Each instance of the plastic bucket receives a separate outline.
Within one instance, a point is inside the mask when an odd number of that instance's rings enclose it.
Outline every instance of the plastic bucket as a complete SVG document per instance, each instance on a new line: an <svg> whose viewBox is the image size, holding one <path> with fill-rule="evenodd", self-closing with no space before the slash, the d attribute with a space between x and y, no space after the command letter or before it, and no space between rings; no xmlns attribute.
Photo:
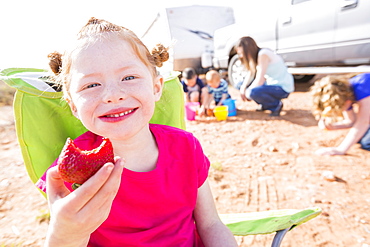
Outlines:
<svg viewBox="0 0 370 247"><path fill-rule="evenodd" d="M185 105L185 111L186 119L190 121L191 121L195 120L196 112L199 107L199 102L187 102Z"/></svg>
<svg viewBox="0 0 370 247"><path fill-rule="evenodd" d="M222 104L228 106L228 116L235 116L237 115L237 111L235 103L236 100L234 99L227 99L222 101Z"/></svg>
<svg viewBox="0 0 370 247"><path fill-rule="evenodd" d="M224 105L220 106L216 106L213 111L215 116L218 121L226 120L228 116L228 106Z"/></svg>

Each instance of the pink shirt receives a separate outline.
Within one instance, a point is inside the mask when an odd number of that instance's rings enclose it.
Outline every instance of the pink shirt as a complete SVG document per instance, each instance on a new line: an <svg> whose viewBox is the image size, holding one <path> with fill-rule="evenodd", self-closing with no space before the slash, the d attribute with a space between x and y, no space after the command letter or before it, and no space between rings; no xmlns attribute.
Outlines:
<svg viewBox="0 0 370 247"><path fill-rule="evenodd" d="M156 169L149 172L134 172L124 168L120 189L113 203L109 217L95 232L91 234L89 246L174 246L178 247L185 246L203 246L196 231L193 214L196 202L198 189L206 180L210 163L208 159L204 154L199 142L191 133L168 126L151 124L150 128L156 139L159 151L159 155ZM99 144L100 138L91 132L87 132L76 139L77 145L85 149L92 149ZM45 191L45 174L36 185Z"/></svg>

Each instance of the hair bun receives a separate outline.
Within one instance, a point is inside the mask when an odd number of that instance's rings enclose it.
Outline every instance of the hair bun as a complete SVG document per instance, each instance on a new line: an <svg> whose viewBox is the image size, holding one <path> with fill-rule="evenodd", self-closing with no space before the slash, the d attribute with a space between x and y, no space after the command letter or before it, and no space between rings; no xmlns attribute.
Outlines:
<svg viewBox="0 0 370 247"><path fill-rule="evenodd" d="M168 48L165 47L161 44L157 44L156 47L153 48L151 53L156 66L158 67L162 67L163 66L163 62L166 62L169 58Z"/></svg>
<svg viewBox="0 0 370 247"><path fill-rule="evenodd" d="M101 20L100 20L94 17L92 17L87 21L89 22L85 25L95 24L99 24L103 21Z"/></svg>
<svg viewBox="0 0 370 247"><path fill-rule="evenodd" d="M62 56L61 54L57 52L55 52L48 54L49 64L49 65L52 71L55 75L59 75L61 73L62 65Z"/></svg>

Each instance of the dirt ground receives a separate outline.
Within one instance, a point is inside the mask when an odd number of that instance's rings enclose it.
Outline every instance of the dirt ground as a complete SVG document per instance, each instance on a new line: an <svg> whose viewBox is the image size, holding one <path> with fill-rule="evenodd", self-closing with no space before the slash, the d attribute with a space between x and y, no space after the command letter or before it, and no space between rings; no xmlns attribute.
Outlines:
<svg viewBox="0 0 370 247"><path fill-rule="evenodd" d="M320 131L310 111L311 98L307 91L311 83L296 84L297 89L284 101L284 108L281 117L269 117L268 112L255 112L256 103L250 102L242 102L236 92L231 92L237 103L237 116L231 117L226 121L217 121L212 118L187 122L187 130L194 133L199 139L212 164L209 177L217 207L220 213L252 212L273 209L300 209L316 206L321 207L323 212L320 216L294 229L286 235L282 247L297 246L343 247L353 246L366 247L370 246L370 153L354 145L346 156L315 156L314 151L321 147L337 145L348 131ZM0 112L0 246L41 246L47 229L47 221L43 221L44 214L48 212L45 200L28 179L16 138L11 106L2 106ZM252 236L237 237L240 246L268 246L272 243L273 234ZM335 177L334 181L327 181L324 176L328 171L333 173Z"/></svg>

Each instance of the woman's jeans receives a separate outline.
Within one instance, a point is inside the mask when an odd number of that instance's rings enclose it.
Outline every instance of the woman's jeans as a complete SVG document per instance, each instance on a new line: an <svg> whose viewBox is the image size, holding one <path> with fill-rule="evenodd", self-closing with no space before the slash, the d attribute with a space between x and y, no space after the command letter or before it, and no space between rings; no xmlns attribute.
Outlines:
<svg viewBox="0 0 370 247"><path fill-rule="evenodd" d="M365 134L361 139L359 142L361 144L361 148L366 150L370 151L370 127Z"/></svg>
<svg viewBox="0 0 370 247"><path fill-rule="evenodd" d="M268 85L263 85L261 86L255 87L251 89L247 87L246 94L245 92L247 98L254 100L257 104L261 104L263 110L269 110L274 111L280 105L281 101L281 99L289 97L289 93L285 92L280 86Z"/></svg>

